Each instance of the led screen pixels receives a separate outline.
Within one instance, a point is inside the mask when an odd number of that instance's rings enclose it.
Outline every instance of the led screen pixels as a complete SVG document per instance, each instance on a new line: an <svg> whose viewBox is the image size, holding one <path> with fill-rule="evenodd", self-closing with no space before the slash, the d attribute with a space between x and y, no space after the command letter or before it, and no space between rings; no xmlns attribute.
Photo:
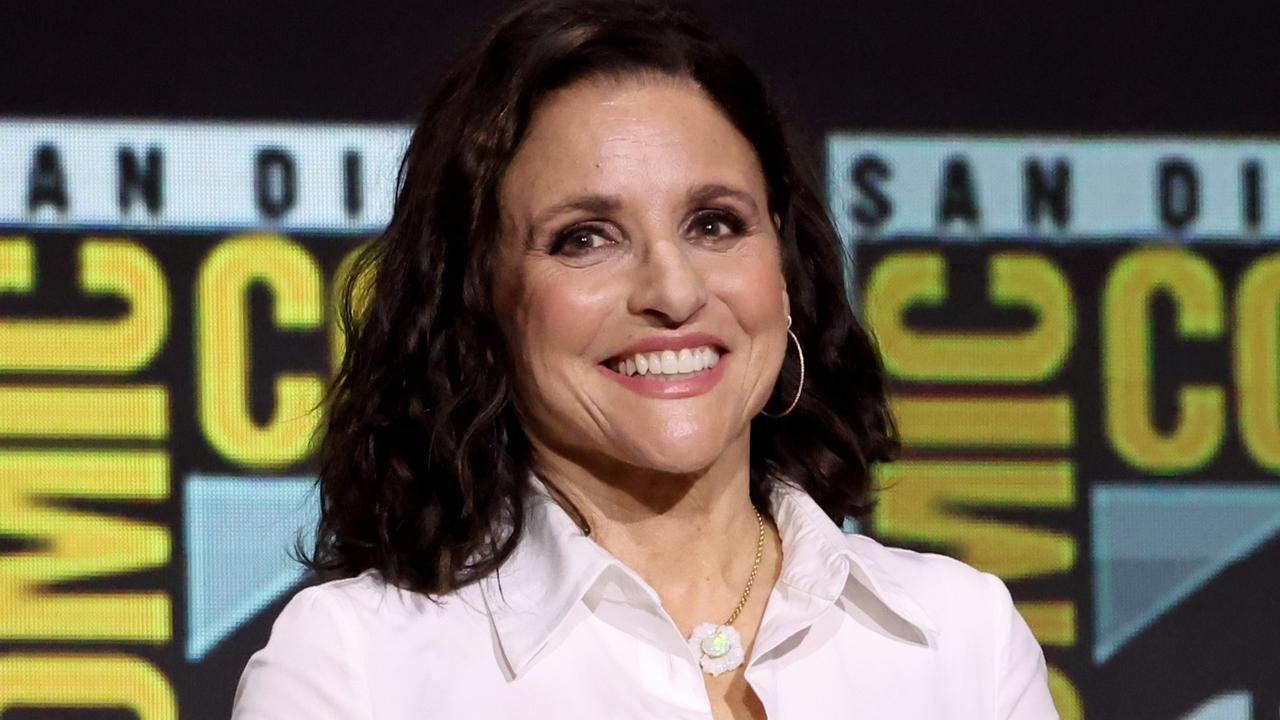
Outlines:
<svg viewBox="0 0 1280 720"><path fill-rule="evenodd" d="M1063 717L1269 717L1280 706L1278 674L1280 543L1280 258L1266 184L1280 169L1280 146L1263 142L1173 139L916 137L834 134L827 139L830 210L854 260L854 296L881 345L905 446L904 458L878 473L885 490L868 529L888 542L951 554L1004 578L1046 652L1055 700Z"/></svg>
<svg viewBox="0 0 1280 720"><path fill-rule="evenodd" d="M1003 577L1045 649L1062 717L1265 717L1277 707L1277 530L1280 526L1278 371L1280 271L1273 244L1280 222L1268 206L1268 179L1280 170L1280 144L1187 139L947 138L834 134L828 138L828 199L853 261L851 292L882 345L906 448L902 461L882 469L880 505L863 529L892 543L950 554ZM41 707L75 708L74 717L226 718L239 672L302 577L284 551L315 522L313 412L338 351L332 308L352 252L387 220L405 128L395 126L0 121L0 531L0 701L4 718L40 717Z"/></svg>
<svg viewBox="0 0 1280 720"><path fill-rule="evenodd" d="M340 348L334 306L355 251L388 219L396 169L408 131L402 127L171 123L0 122L0 180L0 359L0 551L0 654L0 707L8 718L42 717L40 708L62 708L76 717L226 718L239 673L251 652L264 643L275 613L303 577L286 551L313 531L318 501L313 491L315 413Z"/></svg>

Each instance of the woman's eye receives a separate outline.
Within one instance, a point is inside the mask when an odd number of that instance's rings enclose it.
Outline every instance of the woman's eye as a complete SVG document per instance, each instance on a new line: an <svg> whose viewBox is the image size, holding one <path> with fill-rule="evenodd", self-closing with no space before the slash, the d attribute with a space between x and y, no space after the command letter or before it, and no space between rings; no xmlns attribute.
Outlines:
<svg viewBox="0 0 1280 720"><path fill-rule="evenodd" d="M557 235L553 241L550 250L550 254L579 255L606 245L609 241L600 231L594 228L572 228Z"/></svg>
<svg viewBox="0 0 1280 720"><path fill-rule="evenodd" d="M744 230L744 225L741 220L731 214L723 212L710 212L701 214L694 218L691 229L696 236L703 238L717 239L724 237L740 235Z"/></svg>

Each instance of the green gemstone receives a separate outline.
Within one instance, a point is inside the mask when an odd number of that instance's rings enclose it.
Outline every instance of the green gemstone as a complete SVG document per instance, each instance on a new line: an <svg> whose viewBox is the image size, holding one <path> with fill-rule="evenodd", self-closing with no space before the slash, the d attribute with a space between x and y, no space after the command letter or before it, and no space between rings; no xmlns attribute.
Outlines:
<svg viewBox="0 0 1280 720"><path fill-rule="evenodd" d="M723 656L731 649L732 641L728 634L722 631L718 631L702 639L700 646L703 653L709 657L716 658Z"/></svg>

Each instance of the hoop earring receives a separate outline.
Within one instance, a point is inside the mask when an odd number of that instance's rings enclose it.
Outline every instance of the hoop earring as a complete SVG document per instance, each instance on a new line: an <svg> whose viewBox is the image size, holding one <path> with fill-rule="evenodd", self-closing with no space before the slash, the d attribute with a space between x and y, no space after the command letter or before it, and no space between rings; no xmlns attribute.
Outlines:
<svg viewBox="0 0 1280 720"><path fill-rule="evenodd" d="M795 334L790 330L791 320L790 316L788 316L788 323L787 332L797 349L800 367L800 377L795 396L786 410L778 414L772 414L767 412L762 409L760 413L765 416L771 418L781 418L791 413L797 405L803 391L804 380L805 376L805 363L802 348Z"/></svg>

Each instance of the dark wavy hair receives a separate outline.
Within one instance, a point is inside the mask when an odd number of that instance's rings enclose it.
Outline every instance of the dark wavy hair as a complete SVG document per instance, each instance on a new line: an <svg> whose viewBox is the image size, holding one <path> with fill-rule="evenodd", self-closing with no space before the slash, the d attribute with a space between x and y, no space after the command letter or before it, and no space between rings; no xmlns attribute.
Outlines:
<svg viewBox="0 0 1280 720"><path fill-rule="evenodd" d="M532 451L515 413L508 349L497 320L491 288L499 219L498 186L541 98L584 78L656 73L696 82L754 148L764 172L770 209L779 216L782 268L790 297L792 328L805 349L806 378L800 403L783 419L756 418L751 429L750 485L753 502L765 513L772 483L788 482L806 491L836 523L867 511L872 463L889 459L899 447L885 395L882 365L874 345L855 317L846 293L847 259L817 190L815 173L796 162L779 118L758 76L686 9L648 0L553 0L527 3L509 13L451 64L434 89L412 136L401 167L393 216L386 230L362 252L347 283L341 320L346 339L345 354L330 392L320 448L321 517L312 555L297 549L301 561L323 578L349 577L373 567L391 584L438 596L494 572L510 555L521 535L524 506L531 491ZM795 392L800 370L791 347L767 408L785 408Z"/></svg>

